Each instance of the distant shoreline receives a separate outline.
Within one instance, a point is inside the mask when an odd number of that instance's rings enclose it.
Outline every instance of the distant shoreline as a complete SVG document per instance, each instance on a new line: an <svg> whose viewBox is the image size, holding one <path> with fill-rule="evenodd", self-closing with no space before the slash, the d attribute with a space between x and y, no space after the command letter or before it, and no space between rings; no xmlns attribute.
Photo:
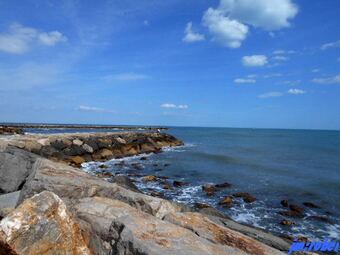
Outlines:
<svg viewBox="0 0 340 255"><path fill-rule="evenodd" d="M135 129L144 130L166 130L169 128L157 126L135 126L113 125L102 125L80 124L32 124L26 123L28 124L18 123L0 123L0 126L6 127L10 127L26 129L28 128L41 129L94 129L110 129L131 130L137 130Z"/></svg>

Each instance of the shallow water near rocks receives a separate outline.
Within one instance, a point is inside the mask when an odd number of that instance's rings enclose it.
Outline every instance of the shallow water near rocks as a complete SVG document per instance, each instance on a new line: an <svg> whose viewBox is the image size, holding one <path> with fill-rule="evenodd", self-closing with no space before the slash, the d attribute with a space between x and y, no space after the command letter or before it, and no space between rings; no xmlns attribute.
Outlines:
<svg viewBox="0 0 340 255"><path fill-rule="evenodd" d="M219 209L237 221L263 228L278 234L285 234L293 236L303 235L312 240L329 238L340 239L340 131L285 130L257 129L206 128L171 128L167 131L185 142L185 146L173 148L165 148L163 153L157 154L142 155L105 162L107 169L98 168L104 163L92 162L84 164L83 169L92 174L105 170L117 174L129 174L139 188L146 193L159 192L166 198L191 205L197 202L209 204ZM306 216L314 215L327 217L333 224L308 219L291 218L282 216L278 213L284 209L279 202L284 199L288 199L292 203L304 207ZM234 205L230 208L223 208L217 204L224 196L231 195L237 192L248 192L257 198L256 202L249 204L244 203L241 199L235 199ZM156 175L170 178L162 180L171 183L175 180L186 182L187 185L164 191L162 182L142 182L141 177L145 175ZM230 182L233 187L220 190L212 196L207 196L202 190L201 185L208 183L217 183ZM279 224L284 218L296 222L293 227L283 226ZM313 209L302 206L302 202L312 202L322 209ZM139 160L146 156L147 160Z"/></svg>

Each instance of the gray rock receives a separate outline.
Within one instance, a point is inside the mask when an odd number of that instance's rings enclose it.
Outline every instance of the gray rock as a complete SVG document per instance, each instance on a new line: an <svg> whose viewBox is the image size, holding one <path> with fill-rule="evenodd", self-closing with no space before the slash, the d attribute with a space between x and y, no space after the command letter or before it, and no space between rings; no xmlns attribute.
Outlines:
<svg viewBox="0 0 340 255"><path fill-rule="evenodd" d="M4 151L0 152L0 193L7 193L16 191L21 189L26 179L32 171L32 167L34 163L37 158L37 155L31 153L14 147L8 146Z"/></svg>
<svg viewBox="0 0 340 255"><path fill-rule="evenodd" d="M140 192L138 188L136 186L131 180L129 177L122 175L116 175L112 180L112 181L120 186L133 191L136 192Z"/></svg>
<svg viewBox="0 0 340 255"><path fill-rule="evenodd" d="M16 192L9 193L1 195L0 196L0 209L7 208L15 208L16 205L19 199L20 191L16 191Z"/></svg>

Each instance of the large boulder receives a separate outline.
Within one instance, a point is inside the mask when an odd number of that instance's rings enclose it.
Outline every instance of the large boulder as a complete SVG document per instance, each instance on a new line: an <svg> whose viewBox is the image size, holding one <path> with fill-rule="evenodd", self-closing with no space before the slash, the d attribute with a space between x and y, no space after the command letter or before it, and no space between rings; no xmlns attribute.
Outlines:
<svg viewBox="0 0 340 255"><path fill-rule="evenodd" d="M85 255L91 253L82 235L78 225L74 222L73 218L69 213L63 201L56 195L50 192L45 191L26 200L15 210L0 222L0 235L3 243L6 243L12 250L21 255L45 254L50 255L64 254Z"/></svg>
<svg viewBox="0 0 340 255"><path fill-rule="evenodd" d="M94 197L82 199L74 206L75 212L79 218L89 223L94 226L96 235L101 237L106 244L111 244L111 247L108 246L107 254L133 254L156 255L161 254L165 255L170 254L186 255L195 254L236 254L247 254L236 248L225 245L216 244L197 235L191 231L159 219L143 212L139 211L125 203L107 198Z"/></svg>
<svg viewBox="0 0 340 255"><path fill-rule="evenodd" d="M189 229L194 232L199 236L212 242L216 244L225 245L236 248L243 251L248 254L265 255L274 255L283 254L281 252L240 233L217 224L210 220L206 217L201 214L197 213L173 213L169 214L164 217L165 220L185 228Z"/></svg>
<svg viewBox="0 0 340 255"><path fill-rule="evenodd" d="M3 151L0 151L0 193L7 193L16 191L21 189L26 179L32 171L32 167L38 156L29 152L11 146L7 146Z"/></svg>

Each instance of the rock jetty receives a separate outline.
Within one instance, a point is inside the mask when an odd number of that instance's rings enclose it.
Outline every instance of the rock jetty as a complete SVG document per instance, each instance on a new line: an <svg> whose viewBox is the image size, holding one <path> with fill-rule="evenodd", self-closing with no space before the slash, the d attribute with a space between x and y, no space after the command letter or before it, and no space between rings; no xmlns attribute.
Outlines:
<svg viewBox="0 0 340 255"><path fill-rule="evenodd" d="M278 255L289 249L290 244L285 240L258 229L239 224L223 216L200 212L184 205L156 197L149 196L135 190L126 184L112 183L86 173L73 165L79 165L71 158L79 157L86 161L95 160L99 161L141 153L160 152L163 146L175 146L183 144L174 137L166 134L152 133L99 133L93 134L43 135L0 137L0 190L4 195L0 195L0 210L2 219L0 223L0 254L32 255L43 254L53 255L60 254L89 254L104 255L108 254L181 255L233 254L238 255L252 254L257 255Z"/></svg>

